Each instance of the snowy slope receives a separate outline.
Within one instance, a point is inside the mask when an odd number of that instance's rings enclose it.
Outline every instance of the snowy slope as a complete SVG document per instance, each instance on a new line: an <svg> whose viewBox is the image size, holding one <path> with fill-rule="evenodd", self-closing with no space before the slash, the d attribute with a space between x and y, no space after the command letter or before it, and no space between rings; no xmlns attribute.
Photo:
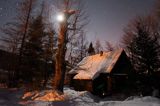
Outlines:
<svg viewBox="0 0 160 106"><path fill-rule="evenodd" d="M123 101L117 100L113 98L108 97L103 99L101 99L97 97L86 91L80 92L74 91L74 90L67 87L65 87L64 90L65 96L66 94L68 98L64 101L54 102L48 102L40 101L34 100L36 101L30 100L20 100L20 99L23 95L23 90L18 90L4 89L0 89L0 106L160 106L160 99L153 97L149 96L145 97L138 97L134 96L130 97Z"/></svg>
<svg viewBox="0 0 160 106"><path fill-rule="evenodd" d="M28 104L30 106L160 106L160 99L153 97L149 96L145 97L130 97L123 101L119 101L113 98L109 97L102 99L93 95L90 93L86 91L78 92L72 89L66 87L65 89L64 87L64 91L65 95L68 95L68 99L66 101L56 102L48 102L34 101Z"/></svg>
<svg viewBox="0 0 160 106"><path fill-rule="evenodd" d="M19 106L19 101L22 99L20 99L23 93L23 90L21 89L22 90L14 88L13 89L1 88L0 89L0 106Z"/></svg>

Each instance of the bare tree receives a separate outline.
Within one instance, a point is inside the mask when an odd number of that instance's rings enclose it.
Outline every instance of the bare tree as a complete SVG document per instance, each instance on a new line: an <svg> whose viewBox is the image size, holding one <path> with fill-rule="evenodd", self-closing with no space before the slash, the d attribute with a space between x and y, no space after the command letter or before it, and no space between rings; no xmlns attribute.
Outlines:
<svg viewBox="0 0 160 106"><path fill-rule="evenodd" d="M100 51L103 51L103 48L100 41L98 40L100 39L96 40L95 47L95 51L96 53L100 53Z"/></svg>
<svg viewBox="0 0 160 106"><path fill-rule="evenodd" d="M137 32L137 28L134 26L138 26L138 25L140 22L143 23L144 28L150 33L151 37L157 36L155 37L159 38L159 33L158 35L159 31L158 33L159 27L157 26L159 26L157 21L154 16L147 16L145 17L136 17L135 19L131 20L129 24L128 23L127 27L124 28L124 33L125 33L122 38L121 43L122 41L122 45L120 45L124 48L126 48L126 45L130 44L130 41L131 43L133 37L134 37ZM128 49L125 50L129 53L130 53L128 50Z"/></svg>
<svg viewBox="0 0 160 106"><path fill-rule="evenodd" d="M55 89L60 91L63 92L64 80L65 79L66 65L65 57L67 49L67 46L66 46L69 41L70 35L71 33L71 36L76 34L78 30L79 31L80 31L82 27L82 25L78 26L78 24L76 23L78 23L80 18L78 18L80 14L80 12L76 7L76 3L78 3L77 1L73 0L63 0L63 6L64 4L62 11L64 13L65 17L65 21L61 22L60 24L60 28L58 36L58 48L56 54L56 66L54 80L53 79L54 83L54 87Z"/></svg>
<svg viewBox="0 0 160 106"><path fill-rule="evenodd" d="M74 61L78 59L75 59L75 54L77 54L73 52L80 50L81 47L79 47L81 44L78 43L83 41L82 46L85 41L86 43L85 39L86 39L85 35L86 36L84 33L84 29L85 27L89 22L88 16L85 10L85 6L81 0L72 0L73 3L77 5L76 8L77 13L72 17L69 28L68 41L69 51L68 49L69 55L69 57L68 58L71 65L73 66L73 64L75 65L78 61L76 62ZM74 59L73 57L74 54ZM81 57L83 57L82 55Z"/></svg>
<svg viewBox="0 0 160 106"><path fill-rule="evenodd" d="M80 57L78 61L79 63L87 54L87 48L88 42L86 40L86 36L84 32L81 32L79 40L80 40L79 43L80 52L80 56L77 57Z"/></svg>
<svg viewBox="0 0 160 106"><path fill-rule="evenodd" d="M76 40L75 38L75 45L73 45L74 47L73 46L72 51L69 51L73 54L68 56L73 60L68 61L70 62L72 67L74 67L87 55L87 51L88 47L86 46L88 46L88 42L86 40L86 36L84 32L82 31L77 38Z"/></svg>
<svg viewBox="0 0 160 106"><path fill-rule="evenodd" d="M72 12L69 7L70 2L69 0L65 0L63 1L64 7L64 9L62 10L64 14L65 18L65 20L64 21L60 23L60 28L58 36L58 47L56 55L56 66L54 78L54 87L55 89L60 91L63 92L63 88L65 73L66 69L65 56L67 48L66 47L66 43L68 42L66 42L68 27L68 20L70 16L74 13L74 11Z"/></svg>
<svg viewBox="0 0 160 106"><path fill-rule="evenodd" d="M6 24L2 29L1 27L1 31L5 34L3 35L6 35L1 37L2 44L1 45L3 48L4 49L7 51L11 52L12 53L18 53L18 46L20 43L20 39L19 41L20 37L19 39L20 36L18 36L20 32L17 28L17 25L13 23L10 23Z"/></svg>
<svg viewBox="0 0 160 106"><path fill-rule="evenodd" d="M105 41L105 47L106 51L113 51L115 49L113 45L113 43L112 45L109 41Z"/></svg>

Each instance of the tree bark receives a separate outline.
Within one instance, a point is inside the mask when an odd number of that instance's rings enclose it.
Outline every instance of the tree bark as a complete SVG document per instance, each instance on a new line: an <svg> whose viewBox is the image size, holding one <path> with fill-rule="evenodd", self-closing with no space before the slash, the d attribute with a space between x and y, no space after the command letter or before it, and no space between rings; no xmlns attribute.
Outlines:
<svg viewBox="0 0 160 106"><path fill-rule="evenodd" d="M66 43L67 27L67 22L65 21L66 22L62 22L60 26L60 29L58 37L58 49L56 55L56 66L54 78L54 89L58 90L62 92L63 92L64 79L65 75L66 67L65 61L66 47Z"/></svg>

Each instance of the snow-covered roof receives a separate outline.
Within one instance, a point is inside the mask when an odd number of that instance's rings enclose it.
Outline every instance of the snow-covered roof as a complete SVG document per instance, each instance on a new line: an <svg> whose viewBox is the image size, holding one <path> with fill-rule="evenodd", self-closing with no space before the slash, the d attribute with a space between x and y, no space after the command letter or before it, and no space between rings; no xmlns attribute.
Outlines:
<svg viewBox="0 0 160 106"><path fill-rule="evenodd" d="M69 72L69 74L76 74L73 79L92 79L92 80L97 77L100 73L110 73L112 70L115 64L123 51L123 49L119 49L117 50L108 52L104 52L102 56L99 55L101 54L98 54L90 56L85 57L77 66L78 67L76 67Z"/></svg>

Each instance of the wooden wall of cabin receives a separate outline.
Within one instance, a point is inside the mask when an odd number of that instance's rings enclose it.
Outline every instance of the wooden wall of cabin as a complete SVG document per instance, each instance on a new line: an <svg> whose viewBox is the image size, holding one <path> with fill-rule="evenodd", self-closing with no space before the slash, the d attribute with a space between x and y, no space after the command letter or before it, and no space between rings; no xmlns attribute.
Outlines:
<svg viewBox="0 0 160 106"><path fill-rule="evenodd" d="M127 88L127 84L128 76L126 75L112 75L112 89L113 91L117 91L118 92L123 90Z"/></svg>
<svg viewBox="0 0 160 106"><path fill-rule="evenodd" d="M112 70L111 74L117 73L118 74L130 74L131 72L131 64L128 57L127 56L124 51L123 51L118 60L114 66Z"/></svg>
<svg viewBox="0 0 160 106"><path fill-rule="evenodd" d="M113 90L115 90L119 91L124 89L127 88L130 78L129 80L130 75L131 77L132 72L131 68L131 64L128 57L127 56L124 51L123 51L117 62L114 67L111 73L112 75L112 80Z"/></svg>
<svg viewBox="0 0 160 106"><path fill-rule="evenodd" d="M93 80L93 92L94 94L102 96L104 93L106 95L111 93L112 91L112 76L109 75L111 74L100 74L98 77Z"/></svg>
<svg viewBox="0 0 160 106"><path fill-rule="evenodd" d="M87 80L81 79L83 80L77 79L73 79L72 84L72 88L73 86L75 90L80 91L87 91L85 90L92 92L93 91L92 86L92 80Z"/></svg>
<svg viewBox="0 0 160 106"><path fill-rule="evenodd" d="M73 77L77 74L67 74L65 81L66 80L65 82L67 82L66 85L68 85L72 87L74 86L74 84Z"/></svg>

